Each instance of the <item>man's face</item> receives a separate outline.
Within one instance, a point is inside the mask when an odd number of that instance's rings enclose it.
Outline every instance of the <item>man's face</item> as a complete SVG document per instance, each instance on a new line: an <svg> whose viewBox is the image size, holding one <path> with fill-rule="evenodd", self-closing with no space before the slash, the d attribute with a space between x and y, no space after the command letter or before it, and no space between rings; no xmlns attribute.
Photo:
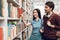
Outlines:
<svg viewBox="0 0 60 40"><path fill-rule="evenodd" d="M47 5L45 5L45 13L51 13L49 12L53 9L51 8Z"/></svg>

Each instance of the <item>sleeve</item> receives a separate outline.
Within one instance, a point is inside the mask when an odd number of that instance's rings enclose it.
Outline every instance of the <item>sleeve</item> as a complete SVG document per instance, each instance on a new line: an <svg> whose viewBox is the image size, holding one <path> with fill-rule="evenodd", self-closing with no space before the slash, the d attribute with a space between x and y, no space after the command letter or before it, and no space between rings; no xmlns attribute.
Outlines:
<svg viewBox="0 0 60 40"><path fill-rule="evenodd" d="M33 22L32 20L28 21L31 23L32 26Z"/></svg>
<svg viewBox="0 0 60 40"><path fill-rule="evenodd" d="M57 14L55 18L57 25L55 25L56 30L57 29L60 29L60 16L58 15Z"/></svg>

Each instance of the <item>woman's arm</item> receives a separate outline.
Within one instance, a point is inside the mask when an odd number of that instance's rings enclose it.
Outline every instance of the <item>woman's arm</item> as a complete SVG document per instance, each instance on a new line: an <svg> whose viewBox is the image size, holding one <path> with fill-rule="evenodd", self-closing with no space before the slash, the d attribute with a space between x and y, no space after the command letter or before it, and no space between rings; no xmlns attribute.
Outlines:
<svg viewBox="0 0 60 40"><path fill-rule="evenodd" d="M26 23L28 22L24 21L24 18L22 14L21 17L23 21L23 23L27 26L31 25L31 23Z"/></svg>
<svg viewBox="0 0 60 40"><path fill-rule="evenodd" d="M27 22L23 20L23 23L27 26L31 25L31 23L27 23Z"/></svg>

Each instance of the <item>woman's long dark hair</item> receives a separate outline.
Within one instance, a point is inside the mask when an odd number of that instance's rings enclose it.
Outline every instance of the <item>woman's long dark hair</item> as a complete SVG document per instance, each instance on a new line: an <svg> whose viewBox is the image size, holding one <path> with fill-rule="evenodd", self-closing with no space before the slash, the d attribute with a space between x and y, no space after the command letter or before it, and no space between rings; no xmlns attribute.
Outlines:
<svg viewBox="0 0 60 40"><path fill-rule="evenodd" d="M36 10L38 14L38 16L41 20L41 14L39 9L34 9L33 12ZM36 19L33 15L33 20L35 20Z"/></svg>

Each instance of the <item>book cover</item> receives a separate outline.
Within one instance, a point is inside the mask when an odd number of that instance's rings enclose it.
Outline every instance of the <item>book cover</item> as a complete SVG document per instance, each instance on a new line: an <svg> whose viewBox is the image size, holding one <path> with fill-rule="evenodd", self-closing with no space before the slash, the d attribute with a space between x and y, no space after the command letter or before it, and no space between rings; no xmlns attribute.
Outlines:
<svg viewBox="0 0 60 40"><path fill-rule="evenodd" d="M0 28L0 40L3 40L3 30L4 29Z"/></svg>
<svg viewBox="0 0 60 40"><path fill-rule="evenodd" d="M18 10L18 17L19 19L22 13L23 13L23 9L21 8L16 9Z"/></svg>

